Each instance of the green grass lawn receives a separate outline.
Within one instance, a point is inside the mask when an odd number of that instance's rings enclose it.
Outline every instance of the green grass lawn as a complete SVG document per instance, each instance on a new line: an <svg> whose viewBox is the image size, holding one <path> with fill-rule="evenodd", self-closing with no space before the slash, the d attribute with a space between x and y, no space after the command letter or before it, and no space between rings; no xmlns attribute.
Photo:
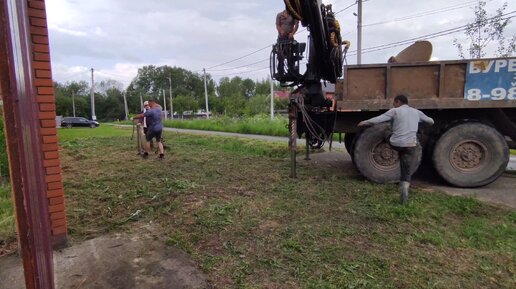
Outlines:
<svg viewBox="0 0 516 289"><path fill-rule="evenodd" d="M12 203L11 195L10 186L3 183L0 187L0 256L2 252L1 248L9 243L15 242L15 221Z"/></svg>
<svg viewBox="0 0 516 289"><path fill-rule="evenodd" d="M156 236L168 244L180 247L194 258L215 288L513 288L516 284L516 213L480 203L472 199L448 196L438 192L414 189L409 207L398 205L397 186L371 184L353 172L336 170L330 166L306 162L298 162L298 180L288 178L290 170L286 143L272 143L253 140L165 133L166 143L170 147L163 162L152 156L145 161L137 156L134 141L130 140L132 130L106 126L99 129L59 129L69 229L72 243L112 232L132 231L152 223L157 229Z"/></svg>

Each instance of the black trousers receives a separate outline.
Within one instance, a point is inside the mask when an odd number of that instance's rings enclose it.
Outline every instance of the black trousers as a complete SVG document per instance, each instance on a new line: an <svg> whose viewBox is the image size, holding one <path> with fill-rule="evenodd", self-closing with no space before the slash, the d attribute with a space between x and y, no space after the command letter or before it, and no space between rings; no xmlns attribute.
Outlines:
<svg viewBox="0 0 516 289"><path fill-rule="evenodd" d="M416 147L401 147L393 146L391 147L399 153L400 167L400 182L409 182L411 181L412 171L412 165L415 161L416 153Z"/></svg>

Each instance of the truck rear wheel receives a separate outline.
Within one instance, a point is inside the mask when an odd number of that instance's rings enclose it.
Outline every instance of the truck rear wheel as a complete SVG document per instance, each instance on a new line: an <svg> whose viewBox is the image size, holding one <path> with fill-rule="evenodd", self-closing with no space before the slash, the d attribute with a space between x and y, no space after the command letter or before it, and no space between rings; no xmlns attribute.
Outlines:
<svg viewBox="0 0 516 289"><path fill-rule="evenodd" d="M439 175L450 184L460 187L479 187L490 183L494 181L504 172L509 160L509 150L506 142L503 136L495 129L485 124L479 123L464 123L453 127L448 130L440 137L435 146L433 154L434 167Z"/></svg>
<svg viewBox="0 0 516 289"><path fill-rule="evenodd" d="M390 125L386 124L380 124L368 128L356 136L353 151L353 156L354 164L362 175L373 182L382 183L397 182L400 178L400 169L398 152L393 149L388 143L387 139L391 132ZM412 165L412 174L416 171L421 161L422 149L418 144L415 161Z"/></svg>

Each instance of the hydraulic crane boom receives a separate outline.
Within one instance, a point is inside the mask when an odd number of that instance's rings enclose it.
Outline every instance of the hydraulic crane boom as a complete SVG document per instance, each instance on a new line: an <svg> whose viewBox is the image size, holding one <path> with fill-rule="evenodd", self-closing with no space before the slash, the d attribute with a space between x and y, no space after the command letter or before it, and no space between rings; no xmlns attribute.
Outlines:
<svg viewBox="0 0 516 289"><path fill-rule="evenodd" d="M294 40L279 42L273 46L271 57L271 74L274 79L280 82L282 86L296 87L290 98L289 109L289 125L290 137L289 144L292 156L292 171L291 176L295 177L296 138L304 133L307 143L307 147L321 147L331 134L333 122L320 122L317 118L318 113L329 110L332 101L324 98L321 81L327 81L334 84L343 74L343 60L349 46L349 41L342 41L339 22L335 19L335 14L332 10L332 5L324 5L321 0L283 0L290 15L301 22L302 26L307 28L309 33L308 42L308 55L306 71L301 75L299 71L299 62L304 58L303 54L306 47L306 43L299 43Z"/></svg>
<svg viewBox="0 0 516 289"><path fill-rule="evenodd" d="M342 42L339 23L335 18L331 5L323 5L320 0L284 0L286 8L293 17L301 22L302 26L307 28L309 32L309 54L306 72L302 75L299 74L299 67L292 64L302 59L305 45L293 41L275 45L272 58L271 65L275 79L290 86L305 85L312 82L319 82L323 80L333 83L342 75L342 67L343 57ZM285 63L279 63L279 65L287 64L283 74L276 72L278 55L281 59L285 59Z"/></svg>

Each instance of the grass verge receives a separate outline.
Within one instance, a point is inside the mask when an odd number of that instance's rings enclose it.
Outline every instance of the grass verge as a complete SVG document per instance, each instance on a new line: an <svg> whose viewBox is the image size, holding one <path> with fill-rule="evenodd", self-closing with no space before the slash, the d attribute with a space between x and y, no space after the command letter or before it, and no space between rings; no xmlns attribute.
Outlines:
<svg viewBox="0 0 516 289"><path fill-rule="evenodd" d="M10 186L6 184L0 184L0 256L2 255L5 249L1 248L7 248L9 244L15 242L15 219L14 215L11 195Z"/></svg>
<svg viewBox="0 0 516 289"><path fill-rule="evenodd" d="M80 136L69 136L74 130L60 130L61 154L64 177L69 227L74 242L112 232L124 231L151 223L158 225L166 243L181 248L193 256L215 288L515 288L516 213L483 204L471 199L454 197L433 192L414 190L409 207L399 206L396 186L371 184L353 173L336 170L332 167L299 161L297 180L289 179L288 152L284 143L271 143L252 140L165 133L170 148L162 162L152 157L144 161L135 155L135 145L130 140L131 129L110 128L114 137L94 137L96 130L83 130Z"/></svg>
<svg viewBox="0 0 516 289"><path fill-rule="evenodd" d="M288 131L287 127L288 119L284 117L277 117L271 120L269 116L263 115L262 116L258 115L258 116L239 118L219 117L208 119L172 120L164 121L164 126L173 128L188 129L214 131L230 132L234 133L251 134L278 136L288 136ZM129 122L122 122L125 124L132 124Z"/></svg>
<svg viewBox="0 0 516 289"><path fill-rule="evenodd" d="M269 116L256 116L252 117L242 118L241 119L222 117L211 119L201 119L174 121L164 121L165 126L170 127L188 129L219 131L248 134L255 134L275 136L288 136L287 119L282 117L278 117L271 120Z"/></svg>

